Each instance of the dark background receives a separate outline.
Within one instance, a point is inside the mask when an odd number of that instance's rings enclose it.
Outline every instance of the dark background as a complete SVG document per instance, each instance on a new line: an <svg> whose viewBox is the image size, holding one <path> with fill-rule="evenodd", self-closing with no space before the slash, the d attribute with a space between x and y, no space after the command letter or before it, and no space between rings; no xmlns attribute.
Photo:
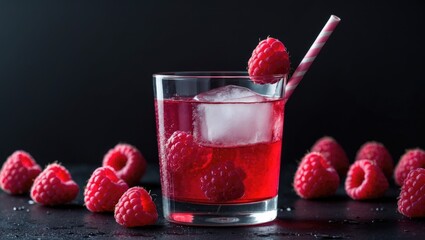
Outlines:
<svg viewBox="0 0 425 240"><path fill-rule="evenodd" d="M138 147L149 161L156 164L157 156L153 100L152 74L159 71L211 70L245 70L248 59L258 40L271 36L282 40L290 52L292 68L296 67L331 14L340 16L343 20L286 106L283 158L285 162L297 162L318 137L329 134L339 141L352 159L359 146L369 140L381 141L386 145L396 161L406 148L419 147L425 148L425 80L423 76L425 32L424 4L419 1L243 1L239 3L228 1L162 1L0 1L0 164L15 150L23 149L31 153L41 165L57 160L66 164L89 162L100 165L103 155L118 142L128 142Z"/></svg>

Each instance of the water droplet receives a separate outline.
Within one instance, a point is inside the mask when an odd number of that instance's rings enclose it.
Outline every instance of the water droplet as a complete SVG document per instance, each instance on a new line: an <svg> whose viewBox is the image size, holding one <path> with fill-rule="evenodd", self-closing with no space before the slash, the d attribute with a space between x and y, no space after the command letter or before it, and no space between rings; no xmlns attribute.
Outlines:
<svg viewBox="0 0 425 240"><path fill-rule="evenodd" d="M13 207L13 210L16 211L21 211L25 209L25 206L20 206L18 207Z"/></svg>
<svg viewBox="0 0 425 240"><path fill-rule="evenodd" d="M375 207L377 208L372 208L369 210L374 211L380 212L378 211L384 211L385 210L384 207Z"/></svg>

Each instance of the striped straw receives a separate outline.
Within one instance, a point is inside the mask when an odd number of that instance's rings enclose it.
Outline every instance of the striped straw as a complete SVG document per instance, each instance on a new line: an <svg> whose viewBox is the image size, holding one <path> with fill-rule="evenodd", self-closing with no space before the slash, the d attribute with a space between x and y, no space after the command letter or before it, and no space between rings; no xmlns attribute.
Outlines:
<svg viewBox="0 0 425 240"><path fill-rule="evenodd" d="M310 48L307 53L304 57L301 62L292 75L286 86L285 90L286 94L285 95L285 99L289 99L289 98L295 89L301 81L306 72L307 72L322 48L340 21L340 18L332 14L330 18L319 34L313 44Z"/></svg>

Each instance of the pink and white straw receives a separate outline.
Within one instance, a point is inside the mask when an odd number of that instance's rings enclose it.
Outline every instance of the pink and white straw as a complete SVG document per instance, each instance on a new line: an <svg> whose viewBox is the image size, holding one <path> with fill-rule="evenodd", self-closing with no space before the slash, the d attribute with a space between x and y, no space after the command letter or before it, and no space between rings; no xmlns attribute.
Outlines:
<svg viewBox="0 0 425 240"><path fill-rule="evenodd" d="M289 99L289 98L295 89L301 81L306 72L307 72L322 48L340 21L340 18L332 14L330 18L321 31L303 59L292 75L286 86L285 91L285 99Z"/></svg>

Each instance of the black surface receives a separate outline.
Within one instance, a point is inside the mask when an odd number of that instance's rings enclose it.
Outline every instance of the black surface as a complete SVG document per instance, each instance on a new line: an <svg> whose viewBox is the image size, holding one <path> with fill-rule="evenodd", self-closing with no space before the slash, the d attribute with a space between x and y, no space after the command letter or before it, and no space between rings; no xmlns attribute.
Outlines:
<svg viewBox="0 0 425 240"><path fill-rule="evenodd" d="M282 178L280 190L278 218L272 222L256 226L240 227L192 227L168 223L162 217L160 190L156 177L153 173L156 169L151 169L150 174L144 178L141 185L150 189L161 216L157 224L151 226L127 229L117 224L114 219L113 214L97 214L89 212L83 205L83 200L81 192L77 200L72 204L57 208L45 207L29 202L30 198L26 196L11 196L0 191L0 233L1 239L124 239L132 238L137 239L253 239L354 239L425 239L425 233L423 229L425 220L409 219L396 212L396 199L399 190L394 186L389 190L384 198L376 201L359 201L349 200L341 187L335 197L318 201L308 201L296 197L290 185L290 176L294 170L294 166L286 166ZM80 166L70 168L71 173L82 188L94 167Z"/></svg>

